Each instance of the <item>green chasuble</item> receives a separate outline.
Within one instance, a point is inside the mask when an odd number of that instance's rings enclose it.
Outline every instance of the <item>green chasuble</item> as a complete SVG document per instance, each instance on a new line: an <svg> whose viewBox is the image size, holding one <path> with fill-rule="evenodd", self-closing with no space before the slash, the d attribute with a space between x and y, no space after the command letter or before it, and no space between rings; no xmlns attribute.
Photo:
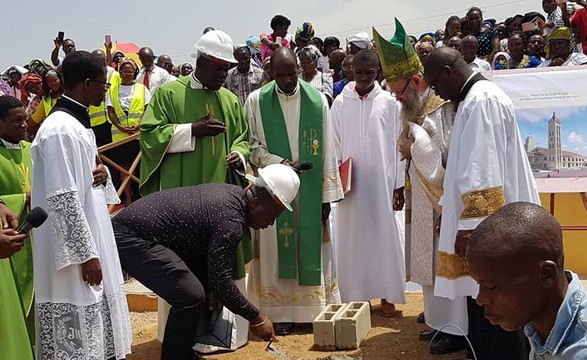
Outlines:
<svg viewBox="0 0 587 360"><path fill-rule="evenodd" d="M0 141L0 199L14 212L19 215L21 221L29 209L25 209L26 193L30 192L31 180L31 160L30 143L21 140L19 149L7 149L2 141ZM20 306L11 310L17 311L23 321L28 322L28 329L31 341L34 337L34 327L32 305L33 305L34 283L32 249L32 243L30 239L25 239L25 246L6 261L9 268L3 267L2 281L0 287L4 284L3 279L10 274L13 278L17 296L15 300ZM3 332L0 328L0 348L2 350ZM29 337L24 338L28 344ZM4 296L9 293L7 288Z"/></svg>
<svg viewBox="0 0 587 360"><path fill-rule="evenodd" d="M288 137L286 124L276 91L275 81L270 83L261 89L259 97L260 109L267 149L271 153L286 159L292 160L291 146L297 146L299 151L299 163L308 162L313 163L313 168L300 174L300 186L297 204L294 204L294 212L284 211L276 221L279 278L284 279L298 279L299 285L321 286L321 259L322 233L323 229L321 220L322 208L323 152L322 130L323 126L323 102L320 93L305 82L299 81L301 101L298 144L290 144ZM298 216L298 222L296 227L295 212Z"/></svg>
<svg viewBox="0 0 587 360"><path fill-rule="evenodd" d="M0 259L0 358L3 360L32 360L33 356L32 349L27 330L27 325L22 310L22 305L19 297L19 293L12 270L11 264L9 259Z"/></svg>
<svg viewBox="0 0 587 360"><path fill-rule="evenodd" d="M217 182L247 186L247 181L234 172L226 169L226 156L235 151L241 153L248 162L250 147L248 140L248 120L237 96L225 88L216 91L191 88L189 76L183 76L158 88L153 97L143 117L140 129L140 143L142 155L141 164L141 181L140 188L141 194L145 195L161 190ZM226 132L213 137L197 137L194 151L177 153L167 153L177 124L192 123L206 116L209 111L226 126ZM244 265L253 258L252 243L248 229L245 229L245 234L238 248L234 278L239 279L245 276Z"/></svg>

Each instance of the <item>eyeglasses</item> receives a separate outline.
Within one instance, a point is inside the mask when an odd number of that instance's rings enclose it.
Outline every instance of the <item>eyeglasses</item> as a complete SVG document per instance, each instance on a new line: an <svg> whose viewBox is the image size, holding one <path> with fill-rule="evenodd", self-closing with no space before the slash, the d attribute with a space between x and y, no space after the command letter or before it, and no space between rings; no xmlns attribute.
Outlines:
<svg viewBox="0 0 587 360"><path fill-rule="evenodd" d="M428 81L429 87L431 89L434 91L436 91L436 81L441 73L446 69L446 66L437 72L433 79Z"/></svg>
<svg viewBox="0 0 587 360"><path fill-rule="evenodd" d="M111 83L107 82L105 82L93 79L87 79L91 82L102 84L103 84L106 90L107 90L111 87Z"/></svg>
<svg viewBox="0 0 587 360"><path fill-rule="evenodd" d="M413 77L410 77L408 81L407 80L406 84L400 93L396 95L402 96L407 89L409 85L410 84Z"/></svg>

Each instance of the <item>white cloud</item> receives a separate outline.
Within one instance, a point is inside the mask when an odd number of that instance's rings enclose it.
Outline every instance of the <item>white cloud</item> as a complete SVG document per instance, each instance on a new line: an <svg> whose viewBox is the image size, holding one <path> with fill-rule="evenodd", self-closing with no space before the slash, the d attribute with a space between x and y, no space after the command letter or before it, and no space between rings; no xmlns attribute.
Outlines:
<svg viewBox="0 0 587 360"><path fill-rule="evenodd" d="M582 154L583 154L587 153L587 144L585 141L584 137L574 131L568 135L568 146L563 145L563 149L568 150Z"/></svg>
<svg viewBox="0 0 587 360"><path fill-rule="evenodd" d="M587 106L580 107L574 106L572 107L544 108L530 109L517 110L516 115L518 122L524 122L537 123L550 120L554 112L559 119L564 123L565 119L575 114L580 113L587 112Z"/></svg>

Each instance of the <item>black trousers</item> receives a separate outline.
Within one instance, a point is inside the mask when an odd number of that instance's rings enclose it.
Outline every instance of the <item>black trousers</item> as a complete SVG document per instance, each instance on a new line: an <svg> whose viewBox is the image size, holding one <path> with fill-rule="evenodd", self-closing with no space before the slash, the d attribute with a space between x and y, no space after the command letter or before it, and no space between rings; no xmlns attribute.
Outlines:
<svg viewBox="0 0 587 360"><path fill-rule="evenodd" d="M482 306L479 306L473 298L469 297L467 299L469 322L469 338L479 360L527 360L529 357L529 342L521 330L513 332L507 332L500 327L492 324L484 317L484 310ZM472 353L469 348L468 358L473 359Z"/></svg>
<svg viewBox="0 0 587 360"><path fill-rule="evenodd" d="M160 244L156 239L142 237L125 225L113 221L113 227L120 259L123 270L153 291L171 305L163 340L161 356L161 360L193 360L195 356L192 347L194 343L198 321L201 315L207 311L207 305L205 291L201 283L184 262L176 253Z"/></svg>

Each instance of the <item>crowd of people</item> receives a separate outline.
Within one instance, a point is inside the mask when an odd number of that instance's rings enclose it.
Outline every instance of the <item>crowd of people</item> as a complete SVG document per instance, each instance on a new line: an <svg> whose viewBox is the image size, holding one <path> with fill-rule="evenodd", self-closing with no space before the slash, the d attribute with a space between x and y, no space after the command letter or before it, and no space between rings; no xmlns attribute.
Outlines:
<svg viewBox="0 0 587 360"><path fill-rule="evenodd" d="M143 283L170 305L162 347L162 359L194 359L194 350L211 353L219 348L195 343L198 326L212 310L237 314L231 351L246 344L249 332L267 341L294 332L297 323L310 323L328 304L381 299L380 312L385 317L402 316L395 305L405 303L406 279L421 284L425 307L417 319L431 328L418 335L436 355L467 349L464 333L470 338L469 359L587 359L586 295L576 275L564 269L561 227L541 206L510 98L482 75L483 71L587 64L587 2L542 1L545 16L536 12L513 16L500 23L483 17L482 10L474 6L463 16L449 16L443 29L414 38L396 18L394 36L387 40L376 31L348 36L344 49L336 37L317 38L312 22L305 22L290 33L291 20L280 14L270 19L271 30L236 46L228 33L208 27L195 44L195 63L175 66L170 57L143 46L135 57L114 50L111 42L91 52L77 50L75 41L57 36L50 62L40 59L5 69L0 85L0 347L3 359L123 359L131 352L132 333L121 270ZM125 207L110 219L107 205L120 203L116 188L125 176L102 164L97 148L138 133L140 137L104 153L125 169L140 155L139 187L127 186L123 195ZM47 222L32 231L31 240L17 230L26 213L37 205L48 210Z"/></svg>

